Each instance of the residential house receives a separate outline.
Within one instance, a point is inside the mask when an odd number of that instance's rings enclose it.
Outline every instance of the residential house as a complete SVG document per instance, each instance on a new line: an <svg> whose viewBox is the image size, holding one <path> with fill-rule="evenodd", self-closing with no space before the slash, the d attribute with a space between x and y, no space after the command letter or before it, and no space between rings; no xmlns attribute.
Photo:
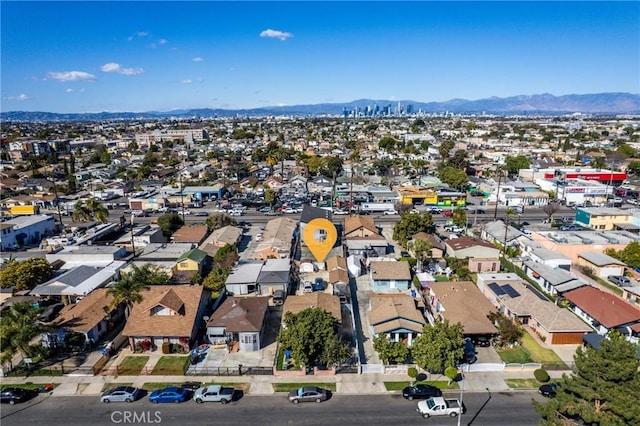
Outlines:
<svg viewBox="0 0 640 426"><path fill-rule="evenodd" d="M176 230L171 237L171 240L176 243L192 243L198 246L204 241L208 234L208 227L205 225L192 224L190 225L185 225Z"/></svg>
<svg viewBox="0 0 640 426"><path fill-rule="evenodd" d="M411 283L411 273L408 262L400 261L372 261L369 266L370 270L370 276L372 284L372 290L375 292L405 292L409 290Z"/></svg>
<svg viewBox="0 0 640 426"><path fill-rule="evenodd" d="M562 295L564 293L587 285L588 284L575 277L569 272L563 269L557 268L552 268L544 264L529 260L523 261L523 270L529 278L538 283L544 292L552 296Z"/></svg>
<svg viewBox="0 0 640 426"><path fill-rule="evenodd" d="M263 266L263 261L255 261L253 262L242 262L236 265L229 276L226 278L225 285L226 291L232 295L244 295L256 292L258 290L257 285L258 279Z"/></svg>
<svg viewBox="0 0 640 426"><path fill-rule="evenodd" d="M497 334L497 329L487 316L495 310L493 306L480 291L473 282L465 281L431 283L425 294L426 303L436 321L448 320L450 324L461 323L466 336L492 336Z"/></svg>
<svg viewBox="0 0 640 426"><path fill-rule="evenodd" d="M74 245L67 246L59 250L52 252L46 254L46 260L50 263L58 261L64 262L64 269L69 269L78 266L105 267L115 262L124 262L127 256L126 248L122 247L89 245Z"/></svg>
<svg viewBox="0 0 640 426"><path fill-rule="evenodd" d="M268 310L268 297L236 297L230 296L212 313L207 325L207 338L212 345L225 345L230 352L248 352L259 351L263 345L267 321L266 317Z"/></svg>
<svg viewBox="0 0 640 426"><path fill-rule="evenodd" d="M205 252L196 248L194 248L184 253L177 259L175 267L173 269L173 280L177 282L189 283L194 274L197 274L201 277L206 276L209 272L212 262L212 258Z"/></svg>
<svg viewBox="0 0 640 426"><path fill-rule="evenodd" d="M477 274L478 288L493 305L497 311L502 313L507 317L513 320L517 319L522 325L535 333L548 344L582 344L584 334L594 330L569 311L556 305L548 299L535 288L514 274L506 273L497 273L495 274Z"/></svg>
<svg viewBox="0 0 640 426"><path fill-rule="evenodd" d="M295 246L297 235L296 231L297 225L296 220L285 217L280 217L269 221L266 225L262 241L258 242L255 251L255 259L264 260L271 258L291 258Z"/></svg>
<svg viewBox="0 0 640 426"><path fill-rule="evenodd" d="M640 287L637 281L634 286L628 287L622 287L622 298L629 303L635 307L640 308Z"/></svg>
<svg viewBox="0 0 640 426"><path fill-rule="evenodd" d="M297 314L302 311L309 308L320 308L328 312L336 321L338 325L342 324L342 318L340 302L338 297L325 292L317 291L319 292L308 293L304 293L300 295L291 295L287 297L284 303L282 311L282 319L288 313Z"/></svg>
<svg viewBox="0 0 640 426"><path fill-rule="evenodd" d="M543 248L533 248L529 253L529 257L532 261L543 264L552 268L557 268L569 271L572 263L569 257L557 252Z"/></svg>
<svg viewBox="0 0 640 426"><path fill-rule="evenodd" d="M444 243L446 255L450 257L454 257L458 259L473 258L483 258L498 259L500 253L499 249L489 242L467 236L463 236L458 238L447 240Z"/></svg>
<svg viewBox="0 0 640 426"><path fill-rule="evenodd" d="M343 239L364 238L375 236L379 236L379 231L375 224L373 216L355 215L349 217L345 217L343 229Z"/></svg>
<svg viewBox="0 0 640 426"><path fill-rule="evenodd" d="M593 275L606 280L609 275L616 275L623 276L626 268L625 263L603 253L589 251L591 252L584 252L578 255L578 265L586 269L591 271Z"/></svg>
<svg viewBox="0 0 640 426"><path fill-rule="evenodd" d="M124 318L125 308L124 303L112 309L113 296L109 295L107 288L98 288L77 302L64 306L57 317L50 326L55 331L44 333L43 338L46 346L54 347L63 342L65 333L74 332L84 334L88 346L100 341L106 334L115 329Z"/></svg>
<svg viewBox="0 0 640 426"><path fill-rule="evenodd" d="M281 290L287 293L291 282L291 263L290 259L267 259L265 263L262 267L257 279L258 293L262 295L267 295L271 296L275 290Z"/></svg>
<svg viewBox="0 0 640 426"><path fill-rule="evenodd" d="M422 334L423 329L426 323L424 316L416 307L416 300L410 296L403 294L372 294L370 298L368 310L368 317L372 335L376 336L385 335L390 341L397 342L401 342L410 347L415 339Z"/></svg>
<svg viewBox="0 0 640 426"><path fill-rule="evenodd" d="M412 241L422 240L426 240L429 244L431 248L425 255L428 259L443 259L445 252L445 246L442 240L439 239L436 235L423 232L415 233L411 238ZM409 252L414 258L416 253L409 249Z"/></svg>
<svg viewBox="0 0 640 426"><path fill-rule="evenodd" d="M481 233L481 238L492 243L497 243L504 246L506 239L506 246L518 246L520 239L528 238L524 233L500 220L489 222L483 226Z"/></svg>
<svg viewBox="0 0 640 426"><path fill-rule="evenodd" d="M590 286L584 286L584 287L573 290L564 294L564 296L569 303L569 308L577 315L593 327L601 335L606 335L609 331L617 330L629 340L634 343L638 342L640 335L640 309L633 306L622 299L612 294Z"/></svg>
<svg viewBox="0 0 640 426"><path fill-rule="evenodd" d="M348 295L349 293L348 287L349 283L349 273L347 267L347 260L341 256L333 256L328 258L326 263L329 274L328 283L333 286L334 294L339 294Z"/></svg>
<svg viewBox="0 0 640 426"><path fill-rule="evenodd" d="M29 294L42 297L49 297L61 301L66 304L74 303L83 298L95 290L119 279L119 271L127 263L123 261L117 261L103 268L81 265L65 271L46 282L38 285L31 290Z"/></svg>
<svg viewBox="0 0 640 426"><path fill-rule="evenodd" d="M219 248L221 248L229 244L238 247L242 239L243 233L241 228L233 226L225 226L215 230L200 244L199 249L206 252L213 257Z"/></svg>
<svg viewBox="0 0 640 426"><path fill-rule="evenodd" d="M191 243L170 243L166 244L152 243L146 246L141 254L136 257L137 261L154 262L176 262L185 253L193 249L194 245Z"/></svg>
<svg viewBox="0 0 640 426"><path fill-rule="evenodd" d="M211 299L208 291L201 286L181 285L158 285L148 287L141 292L143 299L140 303L133 305L122 334L129 339L129 344L132 351L148 345L153 348L161 348L163 343L178 344L187 352L194 343L199 331L204 323L203 317Z"/></svg>
<svg viewBox="0 0 640 426"><path fill-rule="evenodd" d="M135 226L132 232L123 234L113 242L113 245L119 247L124 247L129 252L133 252L133 247L135 247L136 252L141 251L148 245L154 243L162 244L167 242L167 238L158 225L143 225L141 226Z"/></svg>

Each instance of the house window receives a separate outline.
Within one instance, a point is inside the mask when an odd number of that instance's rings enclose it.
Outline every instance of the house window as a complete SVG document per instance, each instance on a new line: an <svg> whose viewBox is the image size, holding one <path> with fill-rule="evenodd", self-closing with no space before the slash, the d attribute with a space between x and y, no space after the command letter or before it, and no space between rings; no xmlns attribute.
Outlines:
<svg viewBox="0 0 640 426"><path fill-rule="evenodd" d="M247 334L243 335L242 336L241 340L243 344L253 344L257 342L257 337L255 334L245 335Z"/></svg>
<svg viewBox="0 0 640 426"><path fill-rule="evenodd" d="M180 265L181 268L186 268L188 267L188 263L186 262L181 262Z"/></svg>

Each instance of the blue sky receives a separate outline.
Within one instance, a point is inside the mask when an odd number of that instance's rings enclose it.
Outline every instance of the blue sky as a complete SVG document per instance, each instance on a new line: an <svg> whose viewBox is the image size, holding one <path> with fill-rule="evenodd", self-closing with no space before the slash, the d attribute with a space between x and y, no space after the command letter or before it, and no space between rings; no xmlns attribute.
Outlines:
<svg viewBox="0 0 640 426"><path fill-rule="evenodd" d="M423 101L441 101L457 98L474 99L548 93L556 95L607 92L640 93L640 2L363 2L135 2L123 1L101 2L1 2L1 110L68 112L141 111L192 108L250 108L263 106L346 102L362 98Z"/></svg>

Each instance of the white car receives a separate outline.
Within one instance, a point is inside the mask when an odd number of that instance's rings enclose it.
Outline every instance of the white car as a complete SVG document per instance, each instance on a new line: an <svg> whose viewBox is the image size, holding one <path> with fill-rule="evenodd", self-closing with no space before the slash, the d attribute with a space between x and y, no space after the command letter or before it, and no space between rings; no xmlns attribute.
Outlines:
<svg viewBox="0 0 640 426"><path fill-rule="evenodd" d="M333 214L336 215L347 215L350 213L347 211L341 210L337 210L337 209L333 211Z"/></svg>
<svg viewBox="0 0 640 426"><path fill-rule="evenodd" d="M390 210L388 210L384 211L384 215L396 215L399 213L394 209Z"/></svg>

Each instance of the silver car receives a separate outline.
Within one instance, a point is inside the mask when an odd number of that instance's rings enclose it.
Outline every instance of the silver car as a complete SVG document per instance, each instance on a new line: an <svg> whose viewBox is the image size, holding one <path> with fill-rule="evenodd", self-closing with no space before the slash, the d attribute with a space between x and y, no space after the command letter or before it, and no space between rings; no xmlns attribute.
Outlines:
<svg viewBox="0 0 640 426"><path fill-rule="evenodd" d="M327 391L321 388L317 387L313 387L302 387L292 391L289 394L289 399L292 403L297 404L301 402L314 402L319 403L328 399Z"/></svg>
<svg viewBox="0 0 640 426"><path fill-rule="evenodd" d="M116 402L132 402L139 398L142 391L138 388L127 386L119 386L117 387L106 391L102 394L101 398L101 402L105 403Z"/></svg>

